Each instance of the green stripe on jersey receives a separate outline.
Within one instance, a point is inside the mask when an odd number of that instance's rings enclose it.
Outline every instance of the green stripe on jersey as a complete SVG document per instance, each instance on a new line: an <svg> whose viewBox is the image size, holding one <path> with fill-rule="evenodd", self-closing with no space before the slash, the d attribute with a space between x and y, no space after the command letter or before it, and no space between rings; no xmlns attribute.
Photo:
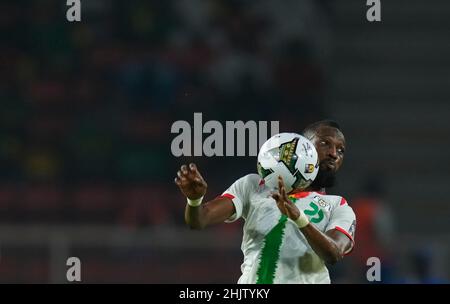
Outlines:
<svg viewBox="0 0 450 304"><path fill-rule="evenodd" d="M262 250L261 255L259 266L257 273L257 284L272 284L274 280L276 268L280 253L280 249L282 241L287 220L287 216L281 214L278 224L265 236L264 241L264 245Z"/></svg>

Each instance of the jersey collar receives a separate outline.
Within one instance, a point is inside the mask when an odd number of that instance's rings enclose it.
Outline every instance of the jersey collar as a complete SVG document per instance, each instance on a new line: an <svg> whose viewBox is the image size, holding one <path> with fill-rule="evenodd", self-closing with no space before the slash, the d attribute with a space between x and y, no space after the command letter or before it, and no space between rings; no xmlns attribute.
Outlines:
<svg viewBox="0 0 450 304"><path fill-rule="evenodd" d="M326 195L325 188L323 188L319 191L302 191L293 193L288 195L289 197L296 198L296 199L303 198L308 196L312 193L317 193L322 195Z"/></svg>

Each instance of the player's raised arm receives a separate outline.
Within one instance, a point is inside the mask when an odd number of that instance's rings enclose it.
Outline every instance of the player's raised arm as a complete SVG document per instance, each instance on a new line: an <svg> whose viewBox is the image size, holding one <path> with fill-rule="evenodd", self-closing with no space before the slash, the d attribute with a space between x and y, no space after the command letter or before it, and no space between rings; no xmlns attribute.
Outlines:
<svg viewBox="0 0 450 304"><path fill-rule="evenodd" d="M272 197L274 198L281 213L287 216L295 222L307 240L311 247L317 255L329 264L333 264L341 260L344 256L346 252L348 252L352 245L351 240L344 234L336 230L331 230L324 233L317 229L314 225L310 223L306 215L293 203L289 199L286 193L283 181L280 175L279 180L279 193L274 193Z"/></svg>
<svg viewBox="0 0 450 304"><path fill-rule="evenodd" d="M219 197L206 203L202 203L204 197L207 189L207 184L198 170L195 164L192 163L188 165L190 166L182 165L175 178L175 182L183 194L187 199L187 203L185 209L185 221L191 229L202 229L210 225L223 222L235 213L235 209L233 204L229 198L225 197Z"/></svg>

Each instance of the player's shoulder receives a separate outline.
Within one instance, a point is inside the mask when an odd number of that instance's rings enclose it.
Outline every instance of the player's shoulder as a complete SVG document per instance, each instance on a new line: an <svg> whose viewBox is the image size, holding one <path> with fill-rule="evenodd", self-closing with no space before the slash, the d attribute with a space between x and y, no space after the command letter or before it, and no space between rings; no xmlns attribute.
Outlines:
<svg viewBox="0 0 450 304"><path fill-rule="evenodd" d="M342 196L338 195L332 195L324 193L318 193L318 195L327 201L335 208L343 206L351 208L348 203L346 199Z"/></svg>
<svg viewBox="0 0 450 304"><path fill-rule="evenodd" d="M264 181L258 174L252 173L244 176L243 176L236 181L236 186L240 187L241 189L249 193L258 192L262 190L264 186Z"/></svg>
<svg viewBox="0 0 450 304"><path fill-rule="evenodd" d="M248 186L254 187L256 188L262 184L263 182L262 178L257 174L253 173L249 174L248 174L238 179L237 182L243 183L244 184Z"/></svg>

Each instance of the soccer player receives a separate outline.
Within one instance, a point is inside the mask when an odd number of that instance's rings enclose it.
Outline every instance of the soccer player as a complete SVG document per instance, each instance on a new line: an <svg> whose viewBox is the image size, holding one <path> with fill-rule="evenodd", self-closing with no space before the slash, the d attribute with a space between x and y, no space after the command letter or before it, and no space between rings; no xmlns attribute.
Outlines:
<svg viewBox="0 0 450 304"><path fill-rule="evenodd" d="M354 243L354 236L356 220L354 212L343 197L325 194L325 189L334 186L336 173L342 165L345 152L345 138L336 122L326 120L317 122L309 126L302 133L315 145L319 158L319 172L313 183L303 191L296 189L287 194L282 180L280 177L278 191L270 190L258 174L249 174L237 180L220 196L208 202L201 204L207 189L207 184L194 164L182 165L174 181L186 197L188 202L185 209L185 221L192 229L202 229L210 225L225 222L232 222L242 217L245 221L243 232L242 250L244 255L244 261L241 267L242 275L237 282L242 284L255 283L331 283L326 264L333 264L339 261L352 250Z"/></svg>

